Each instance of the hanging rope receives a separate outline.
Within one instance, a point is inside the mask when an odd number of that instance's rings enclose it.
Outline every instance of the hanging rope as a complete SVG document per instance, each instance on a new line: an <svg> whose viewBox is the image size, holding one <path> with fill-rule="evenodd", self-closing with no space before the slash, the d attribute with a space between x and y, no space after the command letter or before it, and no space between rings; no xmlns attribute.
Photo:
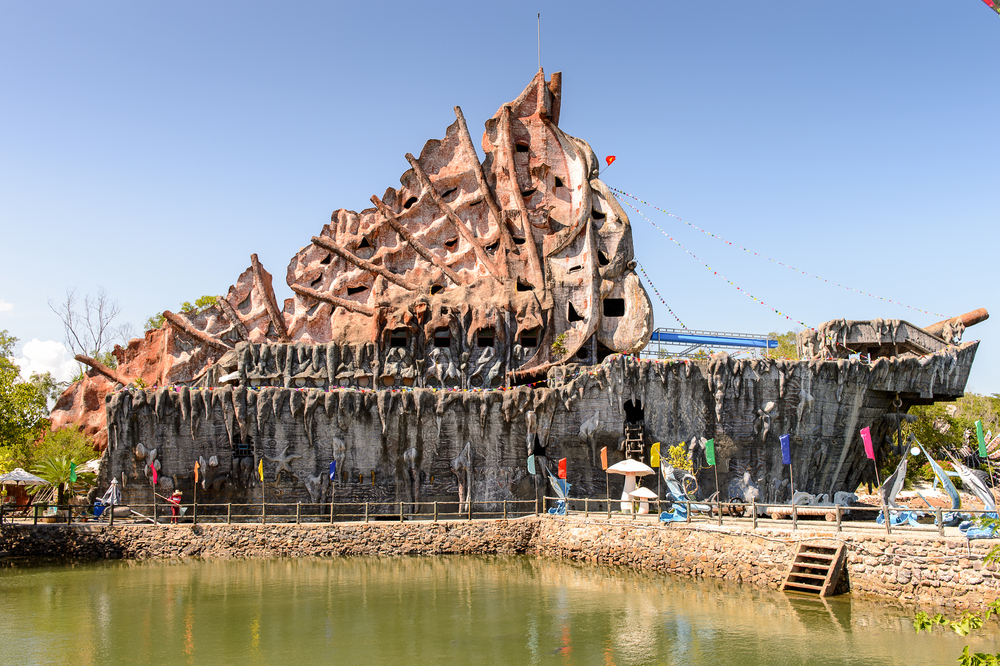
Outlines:
<svg viewBox="0 0 1000 666"><path fill-rule="evenodd" d="M947 315L918 308L890 299L844 285L802 270L748 249L714 234L706 230L688 222L677 216L647 202L633 195L614 188L608 188L615 193L623 195L672 217L686 225L722 242L740 249L749 254L760 257L774 263L799 273L848 290L929 315L947 319Z"/></svg>
<svg viewBox="0 0 1000 666"><path fill-rule="evenodd" d="M626 205L645 219L671 241L700 263L719 277L731 285L738 291L765 307L793 322L810 329L813 328L801 321L797 320L778 310L744 290L733 282L711 267L694 254L636 208L626 201L614 194L615 198L620 202Z"/></svg>
<svg viewBox="0 0 1000 666"><path fill-rule="evenodd" d="M674 318L679 323L682 328L686 329L688 328L680 319L666 302L649 277L640 262L636 258L635 262L648 283L661 302L667 309Z"/></svg>

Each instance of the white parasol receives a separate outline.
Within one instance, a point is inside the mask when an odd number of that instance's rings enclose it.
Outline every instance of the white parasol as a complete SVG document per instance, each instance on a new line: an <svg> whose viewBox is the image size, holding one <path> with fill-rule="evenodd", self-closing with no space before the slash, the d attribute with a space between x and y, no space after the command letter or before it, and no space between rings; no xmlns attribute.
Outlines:
<svg viewBox="0 0 1000 666"><path fill-rule="evenodd" d="M16 485L20 486L39 485L49 485L49 482L20 468L14 470L6 474L0 475L0 485Z"/></svg>

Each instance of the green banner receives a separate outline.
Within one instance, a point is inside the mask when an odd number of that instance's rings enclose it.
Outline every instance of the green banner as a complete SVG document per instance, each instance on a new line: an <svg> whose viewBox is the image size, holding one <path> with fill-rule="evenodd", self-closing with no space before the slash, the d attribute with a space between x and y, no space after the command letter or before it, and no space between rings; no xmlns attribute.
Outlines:
<svg viewBox="0 0 1000 666"><path fill-rule="evenodd" d="M77 478L76 467L75 463L71 462L70 467L70 482L75 483L77 482Z"/></svg>
<svg viewBox="0 0 1000 666"><path fill-rule="evenodd" d="M981 420L977 420L975 423L976 431L978 442L978 455L982 458L987 458L987 451L983 432L983 428Z"/></svg>
<svg viewBox="0 0 1000 666"><path fill-rule="evenodd" d="M706 443L706 456L707 464L711 466L716 466L714 438L710 439Z"/></svg>

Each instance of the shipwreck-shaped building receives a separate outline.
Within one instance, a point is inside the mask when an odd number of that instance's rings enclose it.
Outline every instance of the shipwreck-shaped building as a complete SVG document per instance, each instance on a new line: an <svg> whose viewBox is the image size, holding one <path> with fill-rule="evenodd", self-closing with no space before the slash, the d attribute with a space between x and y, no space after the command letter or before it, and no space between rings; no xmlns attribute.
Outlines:
<svg viewBox="0 0 1000 666"><path fill-rule="evenodd" d="M525 462L529 452L544 460L566 457L574 496L604 496L607 490L598 452L605 445L616 458L625 420L644 423L644 444L715 441L722 487L749 472L764 501L788 500L787 470L780 464L779 433L793 434L796 488L824 494L854 489L867 472L857 429L870 424L880 446L910 403L961 396L978 342L961 344L958 323L934 334L904 322L836 322L799 337L805 361L767 359L641 360L634 356L648 343L653 327L651 304L636 275L630 221L599 177L598 161L587 143L560 130L561 76L538 73L524 91L486 122L480 162L460 108L442 139L429 141L399 181L361 213L340 209L287 266L286 281L294 295L278 307L270 275L256 259L214 305L198 313L164 313L166 324L116 351L117 369L80 357L93 369L61 397L53 416L55 424L80 423L106 446L100 481L121 480L127 502L150 502L154 468L160 493L193 485L195 462L200 467L199 497L207 502L267 501L487 501L536 496ZM704 473L704 490L714 491L714 477ZM263 489L255 470L264 461ZM335 485L327 473L336 461Z"/></svg>

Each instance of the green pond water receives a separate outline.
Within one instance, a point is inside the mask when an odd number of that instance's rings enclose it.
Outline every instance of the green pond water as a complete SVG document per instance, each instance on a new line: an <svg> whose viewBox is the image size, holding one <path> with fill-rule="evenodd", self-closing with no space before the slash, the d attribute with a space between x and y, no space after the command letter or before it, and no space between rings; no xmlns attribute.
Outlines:
<svg viewBox="0 0 1000 666"><path fill-rule="evenodd" d="M840 597L823 602L740 586L523 557L453 557L302 559L221 562L117 563L39 566L8 565L0 570L0 663L9 664L149 665L184 664L454 664L464 666L491 664L659 664L733 666L748 664L954 664L966 641L944 633L916 635L911 628L912 609ZM999 651L995 633L973 642L975 649Z"/></svg>

